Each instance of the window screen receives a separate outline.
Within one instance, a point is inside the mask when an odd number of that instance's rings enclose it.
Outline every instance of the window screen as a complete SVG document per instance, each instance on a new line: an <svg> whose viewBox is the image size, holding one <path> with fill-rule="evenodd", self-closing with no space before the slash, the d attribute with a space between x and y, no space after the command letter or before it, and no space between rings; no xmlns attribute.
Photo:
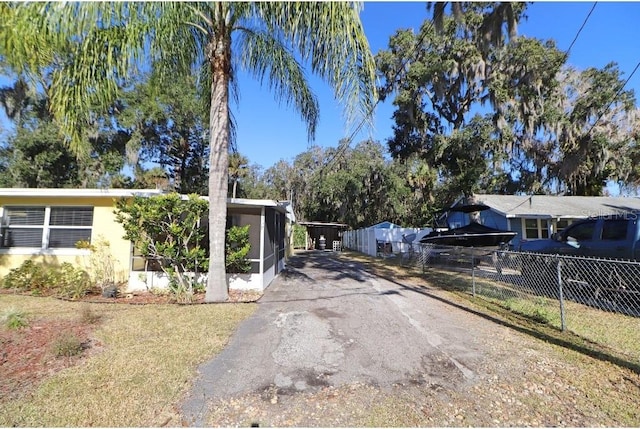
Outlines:
<svg viewBox="0 0 640 429"><path fill-rule="evenodd" d="M558 221L556 225L557 231L555 232L561 232L570 225L570 221L567 219L562 219Z"/></svg>
<svg viewBox="0 0 640 429"><path fill-rule="evenodd" d="M91 237L91 229L51 229L49 237L49 248L75 248L77 241L90 241Z"/></svg>
<svg viewBox="0 0 640 429"><path fill-rule="evenodd" d="M544 219L541 219L540 222L540 234L541 238L545 238L543 239L549 238L549 233L548 220Z"/></svg>
<svg viewBox="0 0 640 429"><path fill-rule="evenodd" d="M35 207L16 206L4 208L2 247L35 247L40 248L42 245L43 233L43 229L45 221L45 207Z"/></svg>
<svg viewBox="0 0 640 429"><path fill-rule="evenodd" d="M90 241L93 221L93 207L53 207L49 208L41 206L10 206L4 208L3 228L2 247L49 248L74 248L78 241Z"/></svg>
<svg viewBox="0 0 640 429"><path fill-rule="evenodd" d="M2 247L34 247L39 248L42 246L43 228L7 228L3 230Z"/></svg>
<svg viewBox="0 0 640 429"><path fill-rule="evenodd" d="M525 228L526 238L539 238L538 231L538 224L537 219L525 219Z"/></svg>

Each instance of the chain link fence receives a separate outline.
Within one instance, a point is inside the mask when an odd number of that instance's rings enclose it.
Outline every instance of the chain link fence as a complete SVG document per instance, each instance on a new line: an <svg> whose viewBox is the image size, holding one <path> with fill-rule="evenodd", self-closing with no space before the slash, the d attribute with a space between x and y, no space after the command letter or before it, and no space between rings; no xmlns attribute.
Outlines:
<svg viewBox="0 0 640 429"><path fill-rule="evenodd" d="M525 253L504 250L413 244L410 249L398 256L402 265L419 267L425 272L455 272L465 278L456 282L458 288L473 295L492 302L515 313L578 335L586 340L611 348L629 357L632 362L640 363L640 262Z"/></svg>

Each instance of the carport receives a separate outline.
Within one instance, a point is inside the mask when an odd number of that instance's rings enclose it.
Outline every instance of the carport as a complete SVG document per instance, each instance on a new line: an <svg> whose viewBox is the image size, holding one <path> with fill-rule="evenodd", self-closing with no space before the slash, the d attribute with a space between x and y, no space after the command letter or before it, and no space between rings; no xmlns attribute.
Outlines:
<svg viewBox="0 0 640 429"><path fill-rule="evenodd" d="M299 222L299 224L307 228L307 249L315 249L320 250L320 238L324 236L326 244L325 250L339 250L341 246L342 235L345 230L349 229L349 225L338 223L322 222L312 221L310 222Z"/></svg>

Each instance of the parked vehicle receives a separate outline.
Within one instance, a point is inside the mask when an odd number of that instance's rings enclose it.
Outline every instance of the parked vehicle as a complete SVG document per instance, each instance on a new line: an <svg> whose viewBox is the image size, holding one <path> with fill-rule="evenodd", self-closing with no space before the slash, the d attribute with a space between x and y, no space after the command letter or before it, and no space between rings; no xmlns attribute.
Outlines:
<svg viewBox="0 0 640 429"><path fill-rule="evenodd" d="M530 255L522 255L521 271L523 275L537 278L539 283L547 287L552 296L558 293L557 282L560 274L567 295L575 300L619 310L633 308L635 314L640 308L640 226L637 213L630 212L625 214L595 217L574 223L559 233L553 234L551 239L535 240L522 242L518 251L536 254ZM573 256L581 258L563 258L563 256ZM560 255L560 258L549 257L549 255Z"/></svg>
<svg viewBox="0 0 640 429"><path fill-rule="evenodd" d="M625 214L595 217L576 222L559 233L553 234L551 239L534 240L521 242L518 251L540 253L617 259L640 260L640 224L638 220L638 213L631 212Z"/></svg>

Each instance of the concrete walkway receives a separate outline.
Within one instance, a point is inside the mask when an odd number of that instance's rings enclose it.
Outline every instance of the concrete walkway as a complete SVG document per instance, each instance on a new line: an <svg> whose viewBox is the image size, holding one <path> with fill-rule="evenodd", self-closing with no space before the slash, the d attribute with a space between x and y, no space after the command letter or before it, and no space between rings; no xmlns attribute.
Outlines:
<svg viewBox="0 0 640 429"><path fill-rule="evenodd" d="M326 386L338 386L349 383L366 383L381 387L402 383L431 383L443 385L473 381L483 358L483 338L488 334L487 321L433 296L427 289L414 287L383 279L367 272L360 264L344 259L332 252L305 252L292 258L286 271L277 278L266 291L255 314L242 323L230 343L219 356L199 368L199 375L182 406L183 422L190 426L205 426L208 401L272 389L289 394L314 391Z"/></svg>

